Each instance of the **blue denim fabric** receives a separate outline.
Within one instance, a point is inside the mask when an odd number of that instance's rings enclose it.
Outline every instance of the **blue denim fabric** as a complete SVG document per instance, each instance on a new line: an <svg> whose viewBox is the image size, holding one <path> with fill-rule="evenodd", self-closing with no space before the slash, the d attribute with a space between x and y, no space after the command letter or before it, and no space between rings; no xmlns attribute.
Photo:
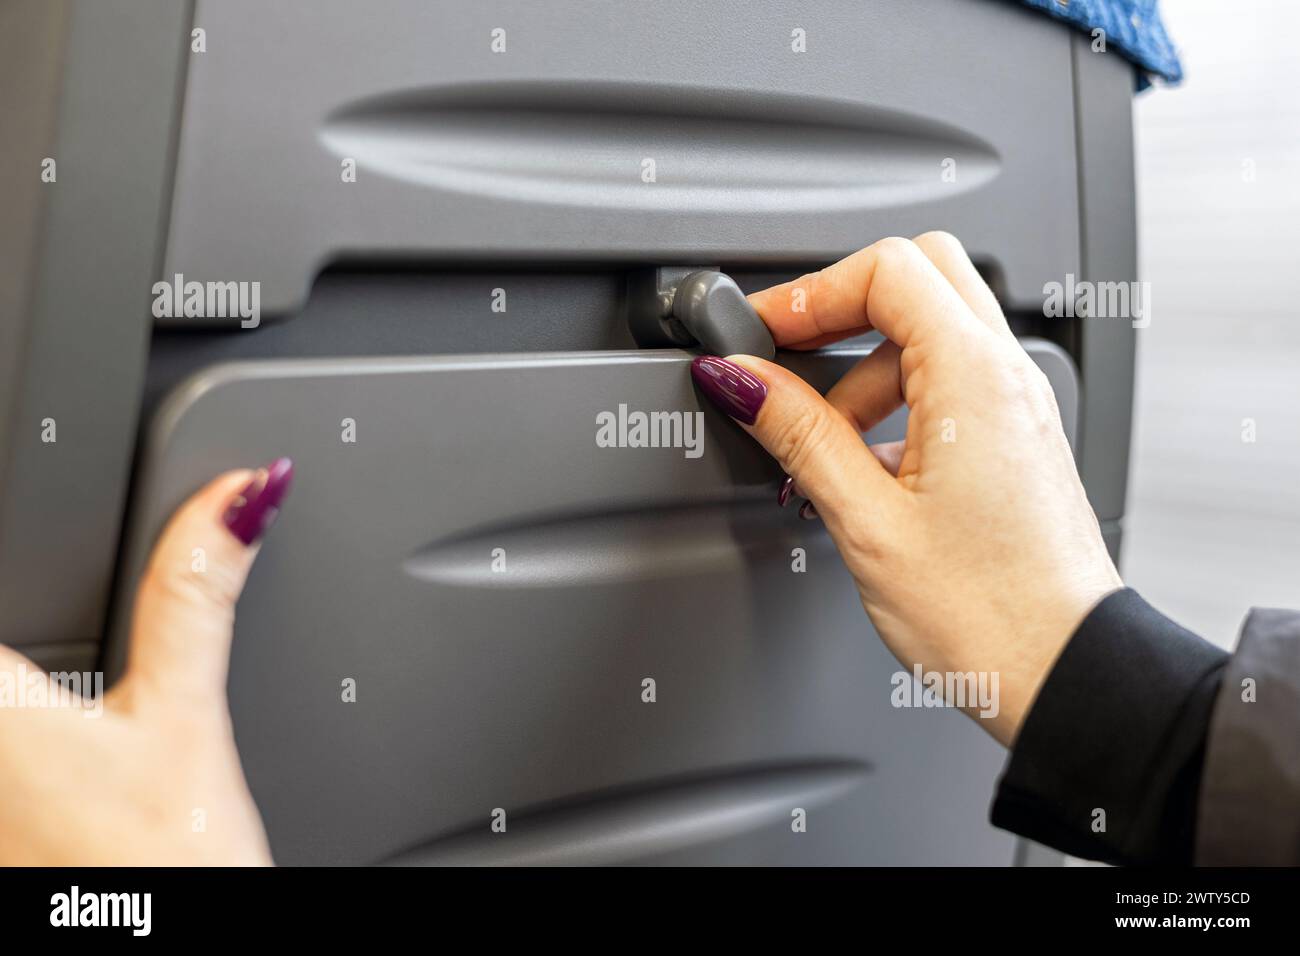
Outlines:
<svg viewBox="0 0 1300 956"><path fill-rule="evenodd" d="M1158 0L1018 0L1024 4L1072 24L1089 33L1098 28L1104 31L1107 49L1115 49L1140 67L1139 90L1150 85L1148 74L1158 76L1170 83L1179 83L1183 75L1178 55L1166 31L1158 10Z"/></svg>

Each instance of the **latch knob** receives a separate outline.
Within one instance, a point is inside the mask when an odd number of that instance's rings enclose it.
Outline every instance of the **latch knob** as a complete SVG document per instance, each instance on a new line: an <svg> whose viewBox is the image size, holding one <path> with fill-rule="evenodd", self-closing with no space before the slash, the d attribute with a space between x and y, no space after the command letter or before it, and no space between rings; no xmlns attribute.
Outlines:
<svg viewBox="0 0 1300 956"><path fill-rule="evenodd" d="M633 274L629 281L629 325L638 344L644 347L698 347L713 355L750 354L770 360L775 357L775 345L768 329L733 279L716 269L662 267Z"/></svg>

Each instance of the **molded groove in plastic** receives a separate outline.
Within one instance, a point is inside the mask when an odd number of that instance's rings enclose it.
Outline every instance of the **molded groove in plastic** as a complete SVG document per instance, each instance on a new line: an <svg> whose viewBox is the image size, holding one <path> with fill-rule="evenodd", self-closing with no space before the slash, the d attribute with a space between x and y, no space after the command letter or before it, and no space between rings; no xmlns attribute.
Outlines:
<svg viewBox="0 0 1300 956"><path fill-rule="evenodd" d="M778 508L774 493L757 501L592 512L503 526L493 525L430 544L407 559L402 567L410 577L440 585L488 588L584 587L594 584L738 573L758 559L788 557L793 547L800 546L811 552L833 547L821 528L795 519L792 511ZM494 569L492 555L499 548L505 556L507 574Z"/></svg>
<svg viewBox="0 0 1300 956"><path fill-rule="evenodd" d="M389 865L596 865L618 863L713 841L776 824L789 825L794 807L807 809L833 802L861 784L873 769L865 761L825 760L721 772L706 777L577 797L552 806L521 810L508 816L506 833L492 833L486 820L474 830L436 839L387 859Z"/></svg>
<svg viewBox="0 0 1300 956"><path fill-rule="evenodd" d="M709 211L742 214L869 209L976 189L998 174L1000 162L992 146L973 135L915 117L813 99L783 104L779 97L764 97L761 106L744 95L697 88L624 90L614 87L536 83L436 89L420 93L375 98L340 108L320 128L321 141L339 157L353 157L366 169L418 186L518 202L607 209ZM943 181L940 164L948 157L958 158L963 173L957 181ZM654 161L652 181L645 180L647 157Z"/></svg>

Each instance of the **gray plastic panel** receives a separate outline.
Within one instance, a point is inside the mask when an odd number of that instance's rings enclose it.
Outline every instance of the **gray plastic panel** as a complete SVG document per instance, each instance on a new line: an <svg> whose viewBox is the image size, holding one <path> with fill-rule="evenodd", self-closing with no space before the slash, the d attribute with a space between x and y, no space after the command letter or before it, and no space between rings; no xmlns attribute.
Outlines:
<svg viewBox="0 0 1300 956"><path fill-rule="evenodd" d="M243 764L281 863L433 862L1010 863L1014 840L986 824L986 809L1002 752L977 726L952 711L892 708L890 677L900 668L871 632L850 579L821 527L773 504L779 474L762 450L691 388L687 352L665 351L399 359L324 359L229 363L202 372L174 391L156 418L141 470L123 585L133 588L152 540L177 503L221 469L289 454L298 464L298 482L262 552L240 605L230 681L231 706ZM704 414L702 455L692 459L680 448L600 448L595 441L597 414L620 406ZM1056 387L1067 430L1073 432L1077 386L1072 364L1055 345L1025 343ZM823 389L865 352L857 350L782 357ZM121 661L129 602L119 596L112 657ZM507 834L490 834L488 816L499 806L508 812ZM790 831L794 807L808 811L808 833ZM340 420L356 419L356 443L341 442ZM874 437L896 437L905 422L896 415ZM657 702L640 700L645 677L657 681ZM341 701L343 679L357 681L357 702ZM807 571L791 570L794 548L806 549Z"/></svg>
<svg viewBox="0 0 1300 956"><path fill-rule="evenodd" d="M0 232L22 223L9 223L7 196L33 182L42 190L38 242L28 275L17 279L23 307L0 314L0 346L16 345L12 370L0 359L0 641L20 645L101 640L126 498L151 324L150 288L160 264L190 4L173 0L95 0L57 3L36 17L23 5L7 11L0 29L13 29L15 39L61 65L53 143L22 137L12 142L7 114L0 120L0 138L20 153L21 179L0 178ZM34 111L49 107L35 74L21 76L14 90L16 109ZM39 185L41 161L46 155L57 162L56 182ZM33 121L15 122L12 136L24 137ZM45 441L45 419L54 419L56 441ZM4 65L22 75L23 57ZM0 271L21 268L23 263L0 261Z"/></svg>
<svg viewBox="0 0 1300 956"><path fill-rule="evenodd" d="M815 11L741 0L595 5L584 0L436 3L419 0L278 0L198 0L194 23L207 31L207 51L191 55L165 274L196 281L260 281L261 309L284 314L301 303L321 266L336 260L722 263L830 261L879 237L943 227L960 235L975 256L997 264L1010 305L1038 307L1043 283L1077 270L1079 247L1069 31L1013 4L944 0L819 6ZM505 30L505 52L491 52L492 30ZM806 30L807 52L791 50L795 29ZM356 160L356 182L343 182L342 162ZM654 182L644 182L645 161L654 161ZM955 178L944 177L947 159L955 160Z"/></svg>
<svg viewBox="0 0 1300 956"><path fill-rule="evenodd" d="M1137 253L1132 114L1133 66L1118 53L1094 54L1086 37L1074 39L1076 86L1076 121L1078 125L1083 278L1093 282L1131 282L1137 278ZM1121 517L1124 513L1131 433L1136 333L1131 321L1112 317L1083 317L1081 321L1080 364L1086 380L1079 466L1094 511L1104 521Z"/></svg>

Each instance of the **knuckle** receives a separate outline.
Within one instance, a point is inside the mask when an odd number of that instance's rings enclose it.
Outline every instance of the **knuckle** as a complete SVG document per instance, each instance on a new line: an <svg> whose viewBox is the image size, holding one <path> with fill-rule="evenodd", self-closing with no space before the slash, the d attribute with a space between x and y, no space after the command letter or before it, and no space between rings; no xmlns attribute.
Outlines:
<svg viewBox="0 0 1300 956"><path fill-rule="evenodd" d="M209 610L233 608L238 592L238 587L232 576L217 565L202 571L160 569L154 565L146 574L142 587L150 589L162 599L186 606Z"/></svg>
<svg viewBox="0 0 1300 956"><path fill-rule="evenodd" d="M951 233L943 230L935 230L924 233L915 240L917 246L925 248L930 248L957 256L965 257L966 253L963 245L959 239Z"/></svg>
<svg viewBox="0 0 1300 956"><path fill-rule="evenodd" d="M1009 396L1019 401L1056 409L1056 396L1049 379L1039 366L1027 356L1021 355L1018 360L1007 365L1004 374Z"/></svg>
<svg viewBox="0 0 1300 956"><path fill-rule="evenodd" d="M978 323L969 323L963 331L961 342L965 353L967 366L994 382L1013 381L1018 372L1016 370L1025 355L1018 342L1013 341L1009 343Z"/></svg>
<svg viewBox="0 0 1300 956"><path fill-rule="evenodd" d="M1016 365L1018 383L1024 390L1038 394L1054 394L1049 381L1039 365L1026 355Z"/></svg>
<svg viewBox="0 0 1300 956"><path fill-rule="evenodd" d="M831 300L839 294L840 284L837 279L837 272L832 266L807 275L802 282L803 286L807 290L805 308L808 314L808 319L812 326L820 332L827 331L822 326L822 316L828 312L833 313L837 304Z"/></svg>
<svg viewBox="0 0 1300 956"><path fill-rule="evenodd" d="M1034 380L1041 393L1054 402L1055 402L1055 392L1049 379L1039 366L1034 363Z"/></svg>
<svg viewBox="0 0 1300 956"><path fill-rule="evenodd" d="M882 239L876 245L876 252L878 261L885 266L904 264L923 254L912 240L901 237L894 236Z"/></svg>
<svg viewBox="0 0 1300 956"><path fill-rule="evenodd" d="M1036 374L1040 374L1032 361L1022 357L1017 357L1016 361L1006 364L1006 375L1009 383L1016 392L1022 394L1030 394L1037 390L1035 379Z"/></svg>
<svg viewBox="0 0 1300 956"><path fill-rule="evenodd" d="M1057 398L1055 391L1046 375L1040 369L1038 372L1040 394L1046 406L1053 414L1055 418L1060 418L1060 411Z"/></svg>
<svg viewBox="0 0 1300 956"><path fill-rule="evenodd" d="M797 477L804 470L806 465L826 444L829 431L829 419L816 408L803 407L783 418L773 435L772 453L787 473Z"/></svg>

